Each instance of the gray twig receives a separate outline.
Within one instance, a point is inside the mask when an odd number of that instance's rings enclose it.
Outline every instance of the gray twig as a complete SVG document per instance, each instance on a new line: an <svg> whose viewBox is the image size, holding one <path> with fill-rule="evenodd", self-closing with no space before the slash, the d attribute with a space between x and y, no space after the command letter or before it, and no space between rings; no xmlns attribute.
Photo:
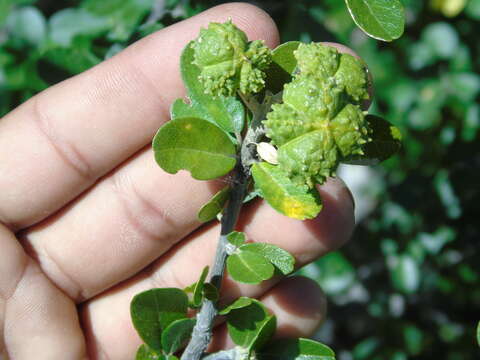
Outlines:
<svg viewBox="0 0 480 360"><path fill-rule="evenodd" d="M210 282L220 291L223 278L226 259L228 255L227 250L227 246L228 242L225 236L234 230L247 190L250 179L250 167L256 160L256 156L253 145L257 143L264 135L264 131L261 122L269 111L272 104L277 100L275 96L267 95L263 103L259 104L251 98L248 98L242 95L242 99L254 109L252 122L248 128L244 141L241 145L240 156L241 160L236 167L233 181L231 187L231 193L229 202L225 211L221 219L221 231L213 266L210 275ZM181 360L198 360L202 358L207 347L211 340L213 322L218 313L215 302L204 298L202 306L196 318L196 324L193 330L191 339L182 355ZM235 352L226 351L218 354L219 357L206 357L209 359L223 360L234 359Z"/></svg>

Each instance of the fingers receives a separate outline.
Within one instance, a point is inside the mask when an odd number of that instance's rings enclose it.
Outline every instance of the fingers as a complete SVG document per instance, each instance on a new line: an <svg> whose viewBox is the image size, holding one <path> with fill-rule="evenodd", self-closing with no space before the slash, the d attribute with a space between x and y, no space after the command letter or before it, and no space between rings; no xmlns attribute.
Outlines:
<svg viewBox="0 0 480 360"><path fill-rule="evenodd" d="M177 287L182 288L196 281L203 267L212 263L219 232L218 225L196 231L188 240L177 245L149 268L130 280L97 297L84 306L82 318L86 329L88 346L94 353L100 349L113 359L132 357L139 341L130 323L129 312L129 303L135 294L154 287ZM324 209L316 220L304 222L287 218L277 213L263 202L253 203L244 214L238 228L246 232L248 239L253 241L273 243L292 253L297 258L297 265L301 266L338 247L349 238L353 227L353 208L348 191L340 180L331 180L321 190L321 194L324 199ZM257 286L238 284L226 278L222 291L223 302L227 303L240 296L258 297L273 286L278 279L265 282Z"/></svg>
<svg viewBox="0 0 480 360"><path fill-rule="evenodd" d="M0 328L4 332L0 334L5 351L11 359L19 360L35 358L41 360L70 359L75 360L86 359L86 351L84 338L78 322L77 310L74 304L43 275L36 264L26 256L12 233L0 224L0 247L2 251L0 255ZM4 353L0 347L0 354Z"/></svg>
<svg viewBox="0 0 480 360"><path fill-rule="evenodd" d="M277 329L274 338L288 338L311 337L325 319L327 308L327 302L324 293L314 281L304 277L294 276L283 280L265 293L259 300L277 317ZM230 348L235 346L228 334L226 325L222 324L215 330L213 340L208 351L213 352Z"/></svg>
<svg viewBox="0 0 480 360"><path fill-rule="evenodd" d="M38 262L50 279L76 302L84 301L119 282L133 275L164 253L173 245L198 227L197 213L201 206L208 201L211 195L226 184L220 181L214 182L194 181L186 171L171 175L163 172L154 161L150 150L145 152L121 168L113 175L106 178L57 216L37 225L20 235L29 252Z"/></svg>
<svg viewBox="0 0 480 360"><path fill-rule="evenodd" d="M168 119L168 110L173 100L184 95L179 70L179 56L184 46L198 34L199 28L213 21L224 21L230 18L253 39L264 38L269 46L275 46L278 41L278 33L272 20L261 10L251 5L235 3L215 7L199 15L160 31L134 44L118 55L82 74L59 84L32 98L0 121L0 201L0 222L8 224L11 229L20 229L39 221L57 210L95 182L100 177L148 143L160 125Z"/></svg>
<svg viewBox="0 0 480 360"><path fill-rule="evenodd" d="M64 210L25 231L21 235L32 256L36 258L42 269L61 289L78 302L89 298L136 273L166 251L174 244L200 225L196 216L198 209L209 199L211 195L227 184L220 182L201 182L193 180L187 173L182 172L173 176L165 173L154 163L152 150L148 149L133 157L120 168L103 178L91 189ZM219 7L221 15L209 12L205 14L210 20L216 16L227 17L237 10L237 19L233 19L254 38L268 38L270 45L275 46L277 32L273 23L263 12L252 6L237 4ZM103 276L98 276L100 270Z"/></svg>

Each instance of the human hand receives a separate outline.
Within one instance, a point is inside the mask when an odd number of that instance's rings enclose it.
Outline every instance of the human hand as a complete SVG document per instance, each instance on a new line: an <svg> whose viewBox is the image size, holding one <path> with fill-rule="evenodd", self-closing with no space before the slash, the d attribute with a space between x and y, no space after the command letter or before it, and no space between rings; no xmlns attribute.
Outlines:
<svg viewBox="0 0 480 360"><path fill-rule="evenodd" d="M157 167L149 144L157 128L169 119L168 110L173 100L185 95L178 67L180 53L187 42L196 37L199 29L212 21L223 22L229 17L253 39L265 39L268 46L275 47L278 43L278 33L271 19L255 6L237 3L218 6L190 19L160 31L134 44L118 55L88 71L42 92L0 120L0 263L0 332L0 348L12 359L132 359L140 341L130 322L129 305L133 295L153 287L184 287L194 282L204 266L211 263L219 231L216 222L203 227L196 219L197 210L223 185L220 181L202 182L193 180L188 173L169 175ZM252 240L273 243L296 255L297 265L301 266L338 247L349 238L353 227L353 205L348 191L340 180L330 180L320 188L325 207L317 219L301 222L282 216L260 201L247 204L238 227ZM278 317L278 336L309 336L323 319L325 312L325 301L317 284L307 279L295 277L284 280L276 279L257 286L241 285L225 280L225 302L241 295L259 297ZM216 331L213 347L228 345L226 334L221 325Z"/></svg>

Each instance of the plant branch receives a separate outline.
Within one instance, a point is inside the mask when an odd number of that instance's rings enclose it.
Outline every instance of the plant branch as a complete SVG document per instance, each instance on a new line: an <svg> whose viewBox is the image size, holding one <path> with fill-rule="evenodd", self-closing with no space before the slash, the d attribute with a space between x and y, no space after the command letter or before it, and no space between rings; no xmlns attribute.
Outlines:
<svg viewBox="0 0 480 360"><path fill-rule="evenodd" d="M216 253L210 276L210 281L220 292L227 255L227 242L226 235L233 231L241 209L248 185L248 177L244 171L243 165L239 164L236 169L229 202L221 221L221 232L217 247ZM192 337L183 354L180 360L199 360L203 354L206 348L211 341L213 320L218 313L215 302L204 298L202 306L197 316L197 321L192 333Z"/></svg>
<svg viewBox="0 0 480 360"><path fill-rule="evenodd" d="M256 152L255 145L264 135L264 131L261 122L270 110L272 104L277 100L277 96L267 95L263 103L259 104L254 98L240 94L241 98L249 108L253 110L253 118L241 146L240 153L240 160L235 169L234 179L231 188L231 193L229 202L221 220L221 231L213 266L210 275L210 282L217 288L220 293L224 272L226 259L228 255L227 250L228 241L226 236L234 230L247 190L250 179L250 166L256 161ZM202 306L196 317L196 324L193 330L191 339L182 355L181 360L199 360L203 356L206 349L211 340L213 322L218 313L216 302L204 298Z"/></svg>

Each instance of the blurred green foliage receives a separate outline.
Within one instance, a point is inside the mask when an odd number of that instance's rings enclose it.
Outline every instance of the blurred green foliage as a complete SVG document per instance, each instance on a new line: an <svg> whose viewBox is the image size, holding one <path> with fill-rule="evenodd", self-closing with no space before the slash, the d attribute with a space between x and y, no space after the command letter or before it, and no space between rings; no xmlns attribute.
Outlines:
<svg viewBox="0 0 480 360"><path fill-rule="evenodd" d="M340 360L421 359L469 360L478 358L480 353L475 343L476 325L480 316L480 288L478 215L480 211L480 153L478 145L480 122L480 43L479 39L480 0L403 0L407 16L406 32L402 38L392 43L381 43L366 36L355 26L341 0L265 0L253 2L267 11L279 25L283 41L289 40L342 42L357 51L369 65L377 95L370 111L383 116L402 130L405 144L400 154L357 178L362 186L356 191L357 209L369 209L357 227L354 240L340 251L326 256L304 270L321 284L330 298L331 305L329 318L318 334L318 338L334 348ZM135 40L223 1L167 0L85 0L81 1L25 0L0 0L0 115L5 114L26 99L50 85L85 70L120 51Z"/></svg>

